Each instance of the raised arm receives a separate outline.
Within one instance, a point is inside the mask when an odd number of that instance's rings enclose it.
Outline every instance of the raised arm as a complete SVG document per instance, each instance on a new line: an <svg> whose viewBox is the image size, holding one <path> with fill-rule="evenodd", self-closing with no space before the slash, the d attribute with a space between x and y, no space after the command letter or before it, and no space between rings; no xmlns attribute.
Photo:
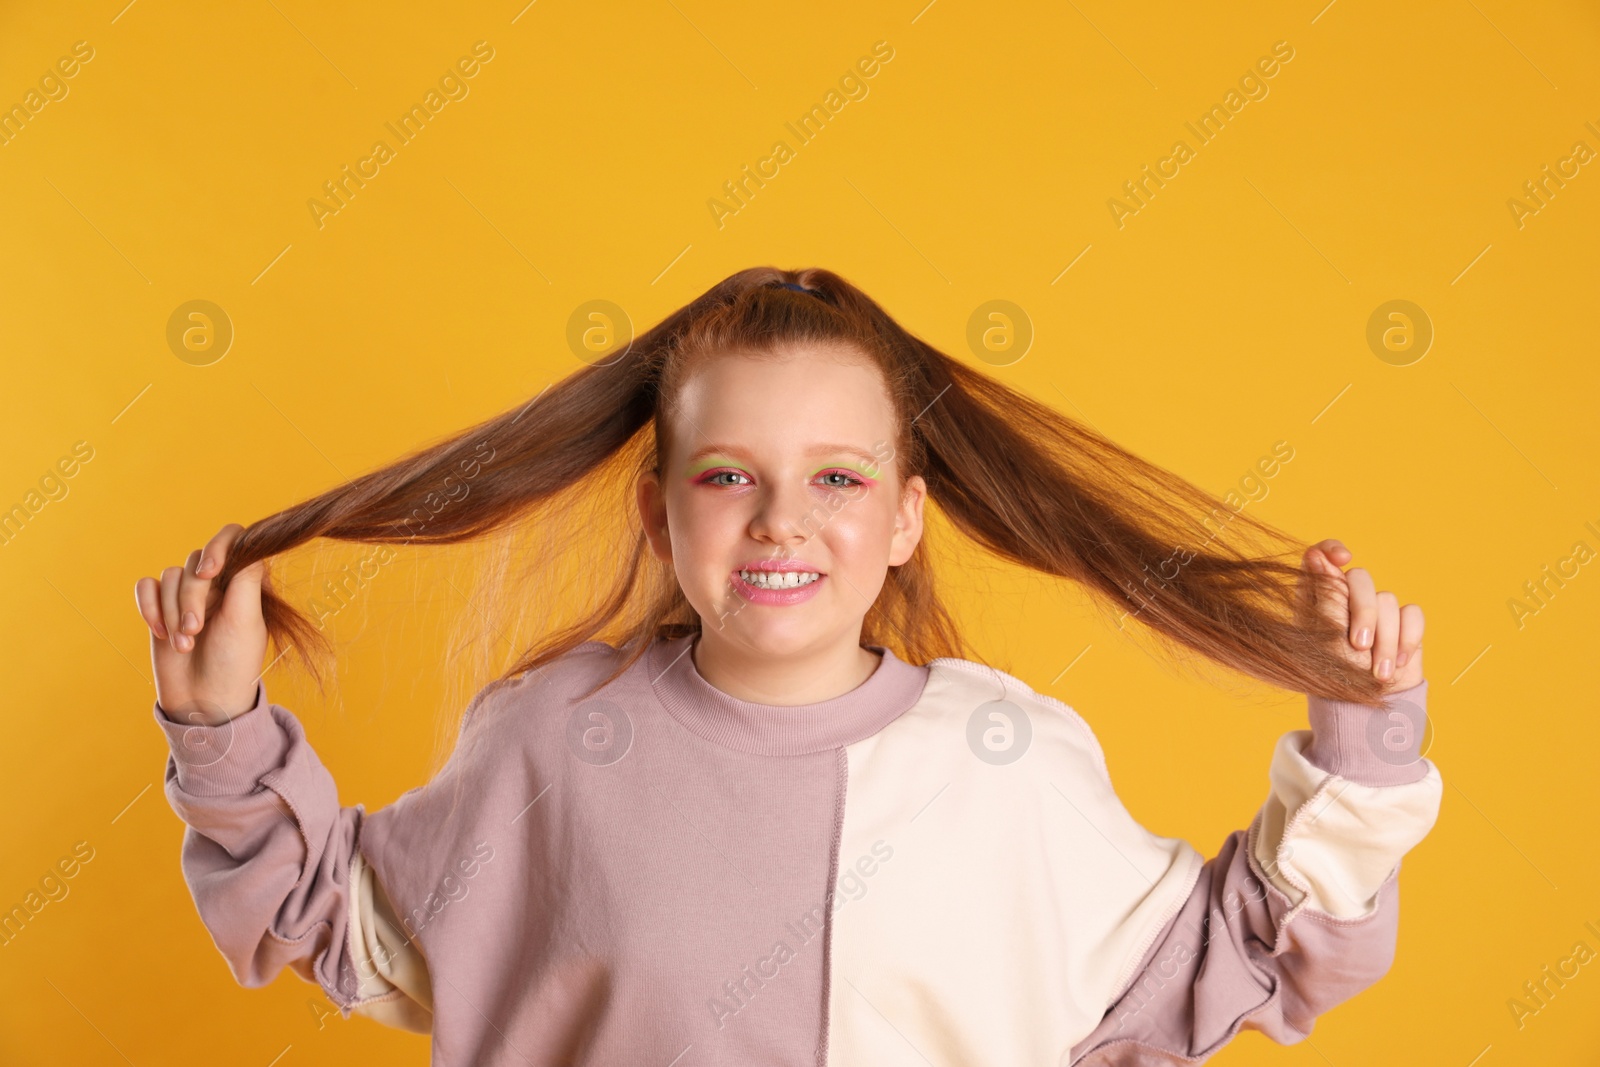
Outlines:
<svg viewBox="0 0 1600 1067"><path fill-rule="evenodd" d="M266 643L260 604L261 565L241 570L218 601L209 584L241 527L233 524L156 581L143 577L135 586L136 602L151 632L158 695L151 711L170 744L164 779L166 799L185 824L181 864L198 911L237 981L246 986L265 986L286 966L321 987L346 1016L353 1010L413 1031L429 1029L431 1000L420 952L394 932L393 913L375 877L358 854L363 808L341 806L333 778L313 751L298 720L285 708L269 703L259 674Z"/></svg>
<svg viewBox="0 0 1600 1067"><path fill-rule="evenodd" d="M1422 609L1376 589L1365 569L1339 570L1352 554L1331 538L1307 549L1306 570L1331 579L1306 604L1340 621L1347 633L1346 657L1388 684L1380 708L1308 696L1310 731L1291 731L1280 738L1270 764L1270 794L1247 829L1230 834L1173 920L1158 934L1094 1031L1072 1049L1074 1064L1193 1063L1207 1059L1242 1029L1256 1029L1283 1045L1303 1040L1319 1015L1371 985L1388 972L1396 949L1400 859L1430 831L1437 817L1443 786L1438 770L1420 754L1426 733L1426 684L1422 674Z"/></svg>

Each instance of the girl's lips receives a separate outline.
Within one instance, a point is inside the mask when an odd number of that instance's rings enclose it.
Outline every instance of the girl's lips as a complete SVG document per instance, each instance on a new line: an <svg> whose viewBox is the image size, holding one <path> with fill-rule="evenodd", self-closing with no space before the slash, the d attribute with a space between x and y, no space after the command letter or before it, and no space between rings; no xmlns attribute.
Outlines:
<svg viewBox="0 0 1600 1067"><path fill-rule="evenodd" d="M806 585L788 589L767 589L753 586L734 571L731 575L731 582L736 592L747 601L757 604L773 606L787 606L801 603L815 595L819 587L827 580L827 576L819 573L818 578Z"/></svg>

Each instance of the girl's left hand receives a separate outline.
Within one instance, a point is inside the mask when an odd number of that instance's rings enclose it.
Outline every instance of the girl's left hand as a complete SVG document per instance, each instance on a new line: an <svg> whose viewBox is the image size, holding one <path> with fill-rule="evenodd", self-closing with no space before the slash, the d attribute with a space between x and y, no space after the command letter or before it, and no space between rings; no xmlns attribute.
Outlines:
<svg viewBox="0 0 1600 1067"><path fill-rule="evenodd" d="M1421 640L1424 626L1423 610L1417 604L1400 605L1394 592L1377 591L1368 570L1357 567L1344 572L1340 567L1354 557L1338 539L1327 539L1309 548L1303 556L1306 571L1326 574L1338 580L1338 590L1333 597L1317 602L1317 609L1346 626L1347 642L1344 648L1347 658L1386 682L1390 692L1411 688L1423 681Z"/></svg>

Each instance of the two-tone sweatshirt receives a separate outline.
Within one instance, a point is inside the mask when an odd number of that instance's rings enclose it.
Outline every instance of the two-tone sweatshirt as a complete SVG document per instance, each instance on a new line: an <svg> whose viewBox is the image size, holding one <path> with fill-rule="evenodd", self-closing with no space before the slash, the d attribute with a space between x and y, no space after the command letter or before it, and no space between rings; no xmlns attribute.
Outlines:
<svg viewBox="0 0 1600 1067"><path fill-rule="evenodd" d="M1391 694L1380 709L1308 696L1309 729L1283 733L1271 754L1265 803L1208 858L1185 841L1147 831L1119 800L1095 735L1075 710L996 669L949 657L914 666L885 649L868 680L837 698L795 707L757 704L721 692L699 675L688 638L659 639L619 677L591 693L622 653L593 641L538 669L489 684L470 701L450 760L429 781L374 812L344 804L296 717L257 686L255 705L222 726L191 726L152 709L170 744L164 792L186 827L181 863L200 916L239 983L259 987L289 967L349 1014L431 1034L433 1065L1008 1067L1201 1062L1246 1027L1287 1045L1305 1038L1316 1017L1383 977L1396 953L1399 861L1434 825L1443 786L1437 768L1420 756L1427 683Z"/></svg>

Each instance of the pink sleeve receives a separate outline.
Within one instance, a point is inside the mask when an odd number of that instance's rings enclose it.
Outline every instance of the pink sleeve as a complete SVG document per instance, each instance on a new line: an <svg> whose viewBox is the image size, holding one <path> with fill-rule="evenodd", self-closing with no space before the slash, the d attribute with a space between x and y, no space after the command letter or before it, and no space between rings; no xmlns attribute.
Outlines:
<svg viewBox="0 0 1600 1067"><path fill-rule="evenodd" d="M221 726L187 725L169 718L157 702L152 710L171 747L165 774L165 793L172 808L186 825L181 854L182 868L199 914L239 984L249 987L266 985L287 965L305 980L316 982L342 1007L353 999L357 985L347 947L348 874L364 809L340 806L335 783L310 746L298 721L287 709L267 703L263 682L258 681L254 707Z"/></svg>
<svg viewBox="0 0 1600 1067"><path fill-rule="evenodd" d="M1397 854L1367 913L1342 919L1291 897L1264 872L1254 847L1263 831L1265 806L1246 829L1233 832L1205 867L1185 904L1155 939L1095 1030L1073 1048L1072 1064L1152 1067L1203 1062L1244 1029L1258 1030L1282 1045L1305 1039L1318 1016L1377 982L1390 968L1396 951L1399 898ZM1388 697L1383 710L1309 697L1312 734L1299 751L1315 773L1332 775L1304 808L1347 793L1372 808L1405 793L1407 814L1418 838L1430 828L1438 777L1431 764L1416 755L1423 736L1426 682ZM1315 821L1318 810L1298 816Z"/></svg>

